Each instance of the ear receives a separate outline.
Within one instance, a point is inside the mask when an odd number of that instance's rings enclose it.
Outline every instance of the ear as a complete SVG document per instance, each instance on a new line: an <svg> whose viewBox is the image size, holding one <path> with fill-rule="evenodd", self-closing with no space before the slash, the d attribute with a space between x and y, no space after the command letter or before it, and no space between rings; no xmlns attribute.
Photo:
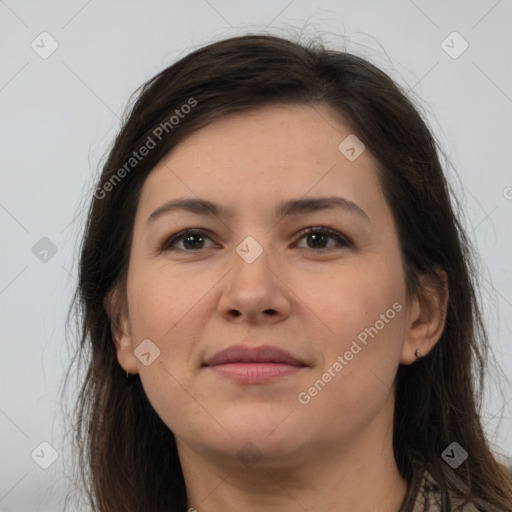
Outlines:
<svg viewBox="0 0 512 512"><path fill-rule="evenodd" d="M132 337L127 305L119 286L115 286L105 297L103 303L105 309L110 320L110 325L112 336L116 349L118 362L122 368L130 374L134 374L138 373L138 369L137 360L134 354L132 344Z"/></svg>
<svg viewBox="0 0 512 512"><path fill-rule="evenodd" d="M445 326L449 294L447 273L438 267L434 273L420 276L421 286L420 291L409 303L407 314L407 322L400 363L406 365L413 363L419 359L415 354L417 349L423 357L430 352L441 336Z"/></svg>

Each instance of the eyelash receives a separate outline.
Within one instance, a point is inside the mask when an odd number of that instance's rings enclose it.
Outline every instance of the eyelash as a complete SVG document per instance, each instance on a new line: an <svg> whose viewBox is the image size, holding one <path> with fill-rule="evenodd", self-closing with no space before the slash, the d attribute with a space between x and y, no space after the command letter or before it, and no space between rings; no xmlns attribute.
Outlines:
<svg viewBox="0 0 512 512"><path fill-rule="evenodd" d="M187 229L168 237L160 246L160 252L170 251L174 251L178 250L184 252L199 252L204 249L189 250L183 249L175 249L172 245L188 236L195 235L201 235L211 240L204 231L197 229ZM325 236L329 236L336 239L339 243L339 247L350 247L353 245L351 241L341 235L336 231L326 227L321 226L319 227L310 227L303 230L299 233L299 240L310 234L320 234ZM328 251L337 247L329 247L325 248L306 248L315 252L324 251Z"/></svg>

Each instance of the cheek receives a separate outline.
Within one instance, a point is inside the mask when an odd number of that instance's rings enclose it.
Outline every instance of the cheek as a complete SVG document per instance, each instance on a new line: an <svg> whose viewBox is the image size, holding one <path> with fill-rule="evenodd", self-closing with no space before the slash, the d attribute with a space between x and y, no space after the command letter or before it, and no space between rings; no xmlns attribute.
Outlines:
<svg viewBox="0 0 512 512"><path fill-rule="evenodd" d="M164 268L142 270L136 273L128 283L128 296L130 300L130 319L134 331L145 337L152 337L162 341L173 340L172 332L180 328L182 324L187 322L187 318L199 304L205 293L211 286L199 278L169 269Z"/></svg>
<svg viewBox="0 0 512 512"><path fill-rule="evenodd" d="M405 291L400 268L387 264L380 259L375 258L373 262L367 261L365 265L336 266L329 274L305 275L294 283L294 293L310 311L306 313L313 322L309 324L311 329L318 329L319 336L328 339L338 340L337 350L343 348L344 344L377 322L377 330L391 331L390 325L397 323L395 319L397 311L403 304ZM393 308L394 303L400 304ZM381 322L381 315L385 316Z"/></svg>
<svg viewBox="0 0 512 512"><path fill-rule="evenodd" d="M194 340L198 339L196 329L200 330L194 314L194 308L204 294L204 290L198 290L188 278L161 269L157 271L141 271L132 275L128 282L128 290L130 301L130 320L132 331L132 344L136 354L139 343L148 339L152 342L150 352L157 354L148 366L140 358L137 363L140 377L145 393L153 408L170 430L179 432L187 427L182 411L188 411L193 415L201 415L201 408L186 390L191 389L192 372L189 364L191 359L190 354L194 347Z"/></svg>
<svg viewBox="0 0 512 512"><path fill-rule="evenodd" d="M198 339L197 333L200 329L197 315L194 316L194 309L204 292L200 294L193 286L185 286L179 278L166 279L163 272L146 272L135 273L128 283L130 322L132 333L132 345L137 361L139 374L149 399L155 409L159 414L171 407L186 406L181 401L184 394L183 390L188 387L191 376L191 359L190 355L194 348L194 340ZM151 356L139 358L139 354L148 352ZM148 349L141 350L148 345ZM150 364L146 365L149 358Z"/></svg>
<svg viewBox="0 0 512 512"><path fill-rule="evenodd" d="M352 408L361 406L361 400L370 402L375 401L375 406L385 398L391 388L397 370L404 337L405 292L400 268L380 263L374 265L340 268L327 280L322 280L322 286L314 285L311 280L303 286L302 293L308 293L307 301L315 315L310 315L310 336L322 353L322 360L311 378L311 384L319 383L310 389L312 394L324 395L322 399L316 401L328 406L330 402Z"/></svg>
<svg viewBox="0 0 512 512"><path fill-rule="evenodd" d="M140 378L146 395L153 409L167 427L175 434L185 435L199 419L203 422L208 423L208 419L205 415L205 409L201 404L205 403L192 388L190 378L186 371L180 371L181 366L175 367L169 363L168 356L163 353L153 364L140 370Z"/></svg>
<svg viewBox="0 0 512 512"><path fill-rule="evenodd" d="M307 408L304 412L320 428L324 428L323 421L330 423L333 431L349 436L371 422L391 398L394 379L398 368L403 336L403 325L404 311L396 301L387 308L382 309L375 306L371 311L372 321L367 322L360 317L348 321L338 317L337 331L339 335L335 338L330 336L331 344L325 337L323 350L324 358L321 365L313 373L296 398L301 407Z"/></svg>

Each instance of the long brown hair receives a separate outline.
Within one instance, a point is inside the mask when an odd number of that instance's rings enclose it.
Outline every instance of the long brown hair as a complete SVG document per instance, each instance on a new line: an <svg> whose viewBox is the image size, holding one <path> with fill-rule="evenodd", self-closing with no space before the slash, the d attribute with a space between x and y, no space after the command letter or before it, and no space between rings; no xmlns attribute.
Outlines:
<svg viewBox="0 0 512 512"><path fill-rule="evenodd" d="M396 399L393 445L397 465L403 477L412 482L418 456L445 490L507 510L512 508L512 487L503 467L496 461L482 430L480 412L484 373L489 347L478 301L474 250L453 207L458 204L443 173L440 148L412 100L388 75L361 57L313 42L305 45L275 36L254 34L226 39L196 50L159 73L141 87L105 162L90 205L80 256L79 281L70 313L76 313L79 343L67 376L75 363L85 368L73 416L77 471L94 512L186 511L186 490L174 437L149 403L138 375L127 377L119 365L111 332L111 319L103 302L112 289L124 296L134 219L141 187L154 166L187 135L227 114L273 104L325 104L338 113L376 159L381 187L393 214L400 241L408 297L423 293L418 277L443 269L448 276L449 296L444 333L430 353L415 364L399 367L396 379ZM454 440L470 454L466 461L451 472L440 456ZM149 138L156 143L146 155L135 162L130 160L136 150L148 144ZM170 118L180 112L178 122Z"/></svg>

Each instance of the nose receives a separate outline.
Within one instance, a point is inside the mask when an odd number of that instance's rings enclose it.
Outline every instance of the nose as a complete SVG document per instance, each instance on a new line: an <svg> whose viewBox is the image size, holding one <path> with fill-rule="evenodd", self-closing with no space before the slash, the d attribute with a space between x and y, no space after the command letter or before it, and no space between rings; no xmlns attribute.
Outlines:
<svg viewBox="0 0 512 512"><path fill-rule="evenodd" d="M249 263L235 252L232 269L228 273L223 281L223 289L218 305L219 313L229 321L235 320L241 323L275 323L285 320L291 313L291 295L290 288L283 278L283 272L279 270L279 265L268 249L264 249L262 253L253 261Z"/></svg>

